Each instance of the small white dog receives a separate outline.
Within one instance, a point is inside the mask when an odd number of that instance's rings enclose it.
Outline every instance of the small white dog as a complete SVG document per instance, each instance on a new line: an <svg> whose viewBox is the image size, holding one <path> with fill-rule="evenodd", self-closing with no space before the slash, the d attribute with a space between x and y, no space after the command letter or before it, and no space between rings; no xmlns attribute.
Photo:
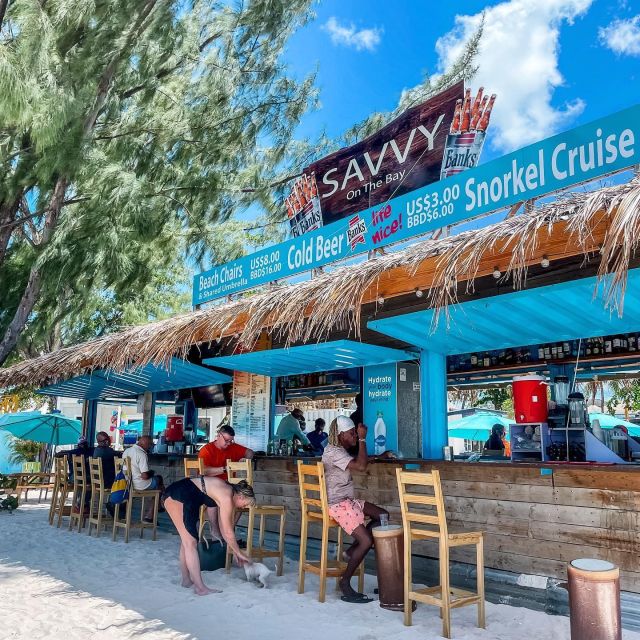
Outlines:
<svg viewBox="0 0 640 640"><path fill-rule="evenodd" d="M258 562L254 562L250 564L248 563L243 565L247 580L249 582L254 580L260 583L260 587L267 588L268 586L269 576L273 573L265 564Z"/></svg>

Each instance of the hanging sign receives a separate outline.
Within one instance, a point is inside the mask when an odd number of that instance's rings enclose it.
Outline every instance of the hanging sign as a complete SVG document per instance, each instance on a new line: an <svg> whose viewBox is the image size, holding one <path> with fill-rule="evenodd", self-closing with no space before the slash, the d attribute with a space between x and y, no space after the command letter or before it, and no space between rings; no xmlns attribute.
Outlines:
<svg viewBox="0 0 640 640"><path fill-rule="evenodd" d="M193 286L193 304L197 305L212 299L251 288L273 280L293 275L422 234L535 197L550 193L640 163L640 148L637 143L640 132L640 104L625 110L536 143L485 164L451 176L359 212L331 224L195 276Z"/></svg>

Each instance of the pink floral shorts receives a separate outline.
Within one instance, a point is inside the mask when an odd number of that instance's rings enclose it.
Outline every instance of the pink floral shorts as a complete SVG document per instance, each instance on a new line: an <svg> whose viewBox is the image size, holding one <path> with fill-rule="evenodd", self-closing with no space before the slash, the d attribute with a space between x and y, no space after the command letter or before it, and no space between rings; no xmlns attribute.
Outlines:
<svg viewBox="0 0 640 640"><path fill-rule="evenodd" d="M365 519L364 510L364 501L355 499L346 499L338 503L329 506L329 514L341 527L350 536L359 525L364 525Z"/></svg>

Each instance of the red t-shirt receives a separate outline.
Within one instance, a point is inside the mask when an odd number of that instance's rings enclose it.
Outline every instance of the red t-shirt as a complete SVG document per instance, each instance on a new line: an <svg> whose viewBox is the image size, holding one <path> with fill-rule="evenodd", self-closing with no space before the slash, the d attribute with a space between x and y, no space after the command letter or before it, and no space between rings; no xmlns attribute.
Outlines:
<svg viewBox="0 0 640 640"><path fill-rule="evenodd" d="M213 441L201 448L198 455L206 467L225 467L227 460L236 462L246 457L247 448L234 442L224 449L218 448ZM216 477L227 480L227 475L226 472Z"/></svg>

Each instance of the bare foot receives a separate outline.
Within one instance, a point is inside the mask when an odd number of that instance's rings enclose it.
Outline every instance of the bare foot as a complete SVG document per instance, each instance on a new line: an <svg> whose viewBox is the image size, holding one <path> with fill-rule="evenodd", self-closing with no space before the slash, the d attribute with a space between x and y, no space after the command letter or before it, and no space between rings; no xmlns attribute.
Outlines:
<svg viewBox="0 0 640 640"><path fill-rule="evenodd" d="M189 578L183 578L181 584L182 587L188 588L192 586L193 586L193 581Z"/></svg>
<svg viewBox="0 0 640 640"><path fill-rule="evenodd" d="M350 580L340 579L339 583L339 587L343 595L349 597L353 597L359 594L352 588L350 584Z"/></svg>
<svg viewBox="0 0 640 640"><path fill-rule="evenodd" d="M222 591L220 589L210 588L203 586L203 588L199 588L195 586L194 587L194 592L198 595L203 596L216 593L221 593Z"/></svg>

